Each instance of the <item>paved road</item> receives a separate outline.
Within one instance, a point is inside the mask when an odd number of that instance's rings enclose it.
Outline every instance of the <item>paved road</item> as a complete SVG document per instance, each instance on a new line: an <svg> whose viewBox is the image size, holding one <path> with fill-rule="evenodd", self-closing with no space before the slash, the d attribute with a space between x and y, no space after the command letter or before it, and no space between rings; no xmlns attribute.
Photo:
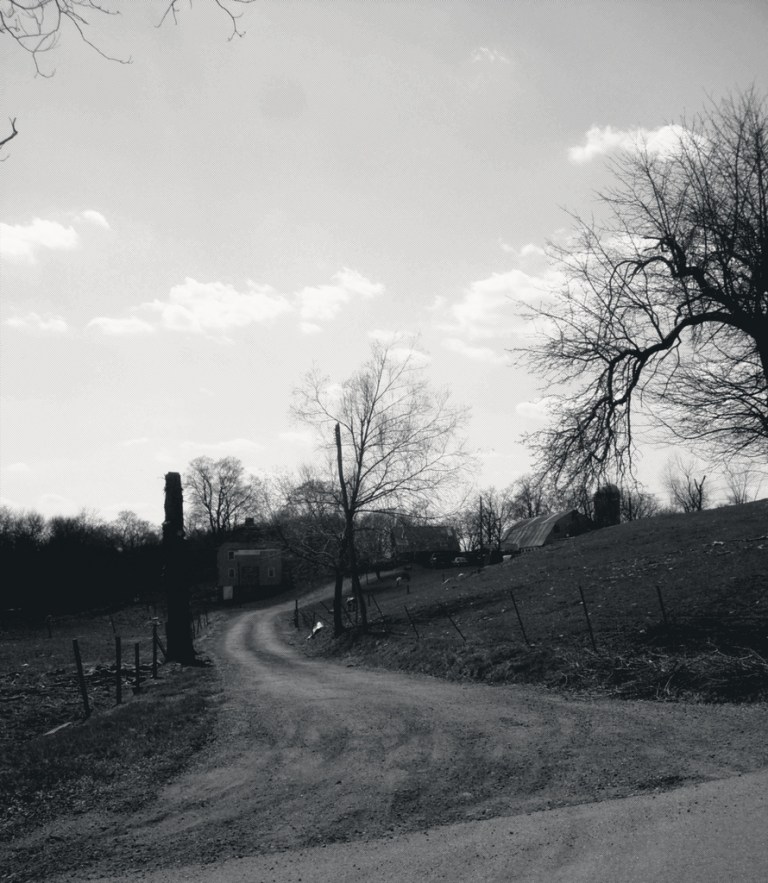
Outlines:
<svg viewBox="0 0 768 883"><path fill-rule="evenodd" d="M768 764L765 739L755 735L768 732L768 709L568 699L537 689L452 684L438 679L359 669L305 658L279 638L275 619L290 614L288 606L236 615L219 634L214 652L225 684L215 744L184 776L162 789L154 802L103 834L89 879L171 881L399 881L421 880L676 881L768 880L768 772L750 772ZM662 794L661 787L703 779L714 780Z"/></svg>

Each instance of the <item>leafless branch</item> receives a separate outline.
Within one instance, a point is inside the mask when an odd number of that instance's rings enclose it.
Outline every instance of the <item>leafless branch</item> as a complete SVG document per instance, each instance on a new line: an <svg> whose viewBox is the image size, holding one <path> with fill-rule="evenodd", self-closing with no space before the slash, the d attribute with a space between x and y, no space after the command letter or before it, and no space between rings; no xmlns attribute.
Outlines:
<svg viewBox="0 0 768 883"><path fill-rule="evenodd" d="M554 424L530 439L542 469L565 483L631 475L635 454L633 418L639 409L679 437L730 454L765 458L768 453L768 115L765 103L752 91L711 108L683 128L674 152L655 154L645 146L621 155L611 163L615 185L600 197L609 217L603 225L577 219L575 234L568 244L550 248L567 281L552 301L531 305L530 316L544 320L552 330L539 341L518 351L524 362L549 383L564 390L555 400Z"/></svg>

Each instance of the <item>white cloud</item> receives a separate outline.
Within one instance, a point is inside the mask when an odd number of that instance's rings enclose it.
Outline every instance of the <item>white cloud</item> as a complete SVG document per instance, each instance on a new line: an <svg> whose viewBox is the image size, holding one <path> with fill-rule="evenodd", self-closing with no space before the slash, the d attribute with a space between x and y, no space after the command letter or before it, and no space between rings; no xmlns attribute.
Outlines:
<svg viewBox="0 0 768 883"><path fill-rule="evenodd" d="M497 365L504 365L508 364L506 357L499 351L489 347L477 346L473 346L458 338L448 338L443 341L443 345L448 349L462 356L472 360Z"/></svg>
<svg viewBox="0 0 768 883"><path fill-rule="evenodd" d="M146 437L139 437L122 441L120 445L124 447L130 447L143 446L149 442L149 438L145 436Z"/></svg>
<svg viewBox="0 0 768 883"><path fill-rule="evenodd" d="M433 309L445 313L450 321L438 326L443 330L450 331L462 339L474 340L506 337L519 332L524 323L519 314L521 304L540 301L559 284L559 277L555 270L547 268L538 273L529 273L521 269L513 269L504 273L496 273L486 279L473 282L465 291L462 300L449 306L443 297L436 300Z"/></svg>
<svg viewBox="0 0 768 883"><path fill-rule="evenodd" d="M123 335L147 333L158 327L174 331L206 335L226 340L226 332L251 325L268 323L287 315L298 315L300 319L299 329L305 334L314 334L323 330L320 323L334 319L346 305L357 299L368 300L383 293L385 285L372 282L356 271L344 268L334 276L331 284L305 288L292 295L286 295L269 286L248 281L243 291L230 284L218 281L202 283L188 277L184 283L172 287L166 299L157 299L133 307L131 316L122 318L96 317L88 324L108 334Z"/></svg>
<svg viewBox="0 0 768 883"><path fill-rule="evenodd" d="M155 333L155 329L152 325L136 316L121 318L97 317L88 322L88 327L92 327L97 329L110 336L130 336Z"/></svg>
<svg viewBox="0 0 768 883"><path fill-rule="evenodd" d="M78 214L74 220L85 221L109 231L111 228L104 215L95 210L89 209Z"/></svg>
<svg viewBox="0 0 768 883"><path fill-rule="evenodd" d="M532 402L521 402L515 406L515 412L523 418L538 421L547 421L551 416L551 409L555 401L553 397L546 396Z"/></svg>
<svg viewBox="0 0 768 883"><path fill-rule="evenodd" d="M32 471L31 467L26 462L15 462L17 463L12 463L3 468L3 471L8 474L15 475L26 475L31 473Z"/></svg>
<svg viewBox="0 0 768 883"><path fill-rule="evenodd" d="M510 63L509 59L498 50L487 47L479 47L473 51L471 58L473 63L487 62L494 63L496 62L506 64Z"/></svg>
<svg viewBox="0 0 768 883"><path fill-rule="evenodd" d="M651 130L640 128L625 130L615 129L610 126L599 127L595 125L586 132L584 144L568 148L568 156L571 162L578 164L584 164L599 156L604 155L615 150L632 150L643 146L651 153L666 153L679 144L685 130L680 125L666 125Z"/></svg>
<svg viewBox="0 0 768 883"><path fill-rule="evenodd" d="M291 310L291 306L285 298L269 286L259 285L249 281L246 291L239 291L230 284L220 282L200 283L188 277L184 283L173 287L166 301L157 300L142 305L139 309L156 313L162 325L172 330L206 334L220 334L228 330L269 321Z"/></svg>
<svg viewBox="0 0 768 883"><path fill-rule="evenodd" d="M41 315L35 312L31 312L23 316L17 316L8 318L3 323L9 327L32 331L36 331L54 334L61 334L65 333L69 330L67 323L63 317L56 315L49 314Z"/></svg>
<svg viewBox="0 0 768 883"><path fill-rule="evenodd" d="M300 316L306 322L314 323L332 320L345 305L356 297L371 299L383 293L385 285L372 282L357 272L348 268L344 268L333 276L333 284L329 284L304 288L296 294Z"/></svg>
<svg viewBox="0 0 768 883"><path fill-rule="evenodd" d="M57 222L36 218L31 223L12 225L0 223L0 258L34 264L38 251L43 250L71 250L79 245L79 235L73 227L63 225Z"/></svg>

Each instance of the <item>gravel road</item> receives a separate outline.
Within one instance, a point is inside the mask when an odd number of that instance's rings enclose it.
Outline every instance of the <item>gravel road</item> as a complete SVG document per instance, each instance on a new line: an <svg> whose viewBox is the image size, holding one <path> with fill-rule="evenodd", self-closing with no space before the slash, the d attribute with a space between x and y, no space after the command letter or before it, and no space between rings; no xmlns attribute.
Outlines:
<svg viewBox="0 0 768 883"><path fill-rule="evenodd" d="M768 831L765 773L754 773L768 766L768 710L761 706L710 706L574 699L533 688L467 685L306 659L281 638L291 605L236 613L221 622L209 648L222 677L218 730L213 743L182 777L164 787L150 805L115 820L83 816L58 826L55 836L83 846L83 868L55 879L276 881L401 880L687 880L677 865L697 869L697 880L765 880L768 874L705 876L719 855L766 863L764 839L750 852L750 823ZM644 870L640 877L629 872L635 864Z"/></svg>

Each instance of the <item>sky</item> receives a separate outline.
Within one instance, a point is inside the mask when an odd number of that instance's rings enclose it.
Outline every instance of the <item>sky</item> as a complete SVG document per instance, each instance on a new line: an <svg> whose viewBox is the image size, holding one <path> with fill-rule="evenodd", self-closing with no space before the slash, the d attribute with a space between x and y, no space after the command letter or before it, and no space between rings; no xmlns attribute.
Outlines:
<svg viewBox="0 0 768 883"><path fill-rule="evenodd" d="M595 194L609 182L605 160L637 134L662 142L668 127L717 98L753 86L768 95L768 4L761 0L618 0L611 2L455 0L259 1L241 8L240 38L213 0L180 5L178 20L158 26L165 3L152 1L117 5L120 16L91 15L87 35L112 62L88 47L70 27L39 64L0 34L0 139L15 117L19 135L2 149L0 168L0 495L3 504L55 516L89 509L110 520L127 508L156 524L163 518L163 476L201 455L238 457L254 474L293 469L313 456L311 435L288 414L292 391L314 365L340 382L366 360L372 340L398 334L414 337L426 354L427 378L472 410L466 438L479 463L478 486L504 488L532 466L520 436L544 426L547 389L509 357L530 331L519 312L522 300L557 284L543 248L570 228L570 214L596 211ZM672 448L647 445L639 474L651 490L658 490L661 469Z"/></svg>

